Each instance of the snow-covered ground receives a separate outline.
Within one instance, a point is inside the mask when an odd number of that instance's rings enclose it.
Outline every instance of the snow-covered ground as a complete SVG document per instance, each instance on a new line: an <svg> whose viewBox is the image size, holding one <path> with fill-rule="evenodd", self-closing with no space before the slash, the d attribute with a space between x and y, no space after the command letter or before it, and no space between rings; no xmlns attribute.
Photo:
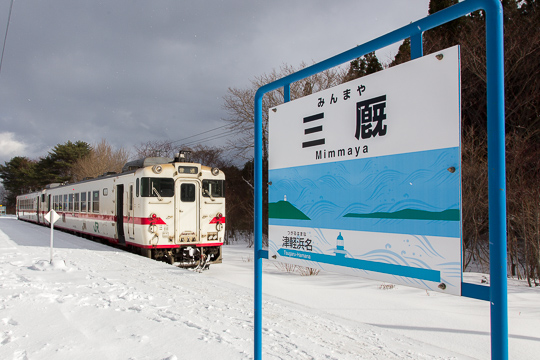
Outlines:
<svg viewBox="0 0 540 360"><path fill-rule="evenodd" d="M54 263L49 265L50 229L0 216L0 359L248 359L253 357L253 252L243 244L224 247L224 264L211 266L208 272L194 273L61 232L55 232ZM489 303L481 301L399 286L393 288L379 282L329 273L307 276L284 272L270 262L264 262L263 359L490 359ZM532 289L517 281L509 280L509 343L511 359L540 359L540 289ZM480 282L481 274L467 274L466 282Z"/></svg>

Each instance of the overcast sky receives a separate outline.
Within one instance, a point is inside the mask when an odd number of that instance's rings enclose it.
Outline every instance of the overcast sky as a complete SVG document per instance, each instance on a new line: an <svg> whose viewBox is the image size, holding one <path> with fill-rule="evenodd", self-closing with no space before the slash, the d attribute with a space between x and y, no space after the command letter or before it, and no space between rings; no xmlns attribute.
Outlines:
<svg viewBox="0 0 540 360"><path fill-rule="evenodd" d="M246 88L253 77L268 72L284 63L297 66L303 61L310 63L321 61L426 16L429 0L277 0L269 1L211 0L189 1L172 0L132 1L14 0L0 78L0 165L18 155L36 159L45 155L56 144L80 140L93 144L104 138L114 146L128 149L150 140L178 140L222 126L227 115L223 109L223 98L229 87ZM4 39L11 0L0 0L0 43ZM397 47L379 53L380 60L387 63ZM226 139L222 138L203 144L213 146L224 144ZM224 129L220 129L206 135L215 135ZM195 140L206 137L202 135L189 140Z"/></svg>

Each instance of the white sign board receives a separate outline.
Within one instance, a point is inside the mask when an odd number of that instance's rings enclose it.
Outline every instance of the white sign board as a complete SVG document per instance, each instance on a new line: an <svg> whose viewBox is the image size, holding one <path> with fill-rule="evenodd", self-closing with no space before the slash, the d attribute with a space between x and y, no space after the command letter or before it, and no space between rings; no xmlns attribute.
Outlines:
<svg viewBox="0 0 540 360"><path fill-rule="evenodd" d="M460 295L462 275L461 242L460 88L459 47L453 47L284 104L269 111L269 259L349 274L453 294Z"/></svg>
<svg viewBox="0 0 540 360"><path fill-rule="evenodd" d="M60 219L60 215L53 210L51 210L44 216L45 220L50 223L53 224Z"/></svg>

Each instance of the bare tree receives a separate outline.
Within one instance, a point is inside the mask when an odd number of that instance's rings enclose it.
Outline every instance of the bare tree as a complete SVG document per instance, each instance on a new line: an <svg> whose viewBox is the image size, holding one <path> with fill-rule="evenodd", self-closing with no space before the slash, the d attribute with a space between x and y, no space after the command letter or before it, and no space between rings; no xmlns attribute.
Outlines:
<svg viewBox="0 0 540 360"><path fill-rule="evenodd" d="M208 166L223 168L231 165L231 162L225 159L225 149L216 147L212 147L199 144L194 146L190 148L185 149L191 151L191 159L193 162L197 162L203 165Z"/></svg>
<svg viewBox="0 0 540 360"><path fill-rule="evenodd" d="M74 164L73 169L74 176L76 181L79 181L85 178L94 177L101 175L107 172L121 172L123 165L129 160L129 152L122 148L114 150L112 146L105 141L107 140L101 140L101 142L92 146L90 153L86 156L80 159Z"/></svg>
<svg viewBox="0 0 540 360"><path fill-rule="evenodd" d="M223 119L229 123L229 130L232 130L237 136L229 145L235 154L246 159L251 158L251 152L253 147L254 127L254 97L257 90L262 86L289 75L308 66L303 62L297 69L290 65L284 64L278 70L274 69L271 73L258 76L251 80L251 85L246 88L229 88L227 94L224 98L225 102L224 107L228 114L228 118ZM290 94L292 100L338 85L342 83L347 71L339 67L324 71L315 75L291 84ZM268 93L264 96L262 106L263 128L263 143L267 144L268 128L268 112L271 108L283 103L283 89L279 89ZM266 144L263 153L266 158Z"/></svg>
<svg viewBox="0 0 540 360"><path fill-rule="evenodd" d="M506 135L507 171L507 203L508 253L511 274L520 278L526 278L531 286L538 285L537 281L540 277L540 148L539 142L533 140L540 138L540 129L526 133L514 131Z"/></svg>
<svg viewBox="0 0 540 360"><path fill-rule="evenodd" d="M224 158L225 154L225 149L217 147L213 147L200 144L191 146L175 145L173 144L177 141L165 140L156 140L143 143L135 147L137 158L156 157L165 157L174 158L179 150L190 151L191 155L189 161L196 162L206 166L220 167L225 167L230 165L230 161L228 161Z"/></svg>
<svg viewBox="0 0 540 360"><path fill-rule="evenodd" d="M471 126L463 129L462 140L462 208L463 238L463 267L466 268L474 263L478 268L473 270L484 271L489 271L489 254L488 237L489 225L488 210L489 206L488 199L488 178L487 155L487 133L482 129Z"/></svg>
<svg viewBox="0 0 540 360"><path fill-rule="evenodd" d="M156 157L174 157L174 154L179 150L173 145L173 141L169 140L151 140L153 141L148 141L137 146L135 146L136 158Z"/></svg>

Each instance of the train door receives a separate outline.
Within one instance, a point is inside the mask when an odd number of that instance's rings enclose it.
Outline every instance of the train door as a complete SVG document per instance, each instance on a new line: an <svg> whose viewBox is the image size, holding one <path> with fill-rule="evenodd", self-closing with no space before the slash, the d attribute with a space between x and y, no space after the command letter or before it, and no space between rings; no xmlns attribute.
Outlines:
<svg viewBox="0 0 540 360"><path fill-rule="evenodd" d="M187 181L183 180L177 182L175 194L176 198L175 199L177 211L175 222L175 230L176 238L183 242L184 241L198 241L200 236L199 225L199 200L200 186L198 181Z"/></svg>
<svg viewBox="0 0 540 360"><path fill-rule="evenodd" d="M130 239L134 239L134 220L135 222L134 215L134 188L133 183L130 183L129 187L128 198L128 235Z"/></svg>
<svg viewBox="0 0 540 360"><path fill-rule="evenodd" d="M40 196L39 194L36 198L35 207L36 205L36 220L39 225L40 221Z"/></svg>
<svg viewBox="0 0 540 360"><path fill-rule="evenodd" d="M41 199L41 205L39 211L39 215L40 223L45 223L45 216L47 212L48 204L48 196L45 196L47 195L43 193L40 195Z"/></svg>
<svg viewBox="0 0 540 360"><path fill-rule="evenodd" d="M116 186L116 220L117 236L119 244L125 244L124 225L124 186L125 185L121 184Z"/></svg>

